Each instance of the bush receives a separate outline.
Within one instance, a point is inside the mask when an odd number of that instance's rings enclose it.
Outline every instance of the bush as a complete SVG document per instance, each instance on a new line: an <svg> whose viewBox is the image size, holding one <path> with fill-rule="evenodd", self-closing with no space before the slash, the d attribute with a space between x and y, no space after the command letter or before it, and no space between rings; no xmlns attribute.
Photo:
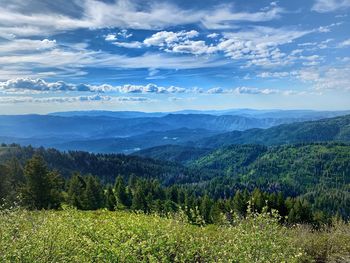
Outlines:
<svg viewBox="0 0 350 263"><path fill-rule="evenodd" d="M181 220L163 218L157 215L145 215L140 213L100 211L81 211L70 209L59 211L29 211L18 209L20 210L0 211L0 253L4 262L149 262L298 262L300 258L305 256L300 246L293 244L294 236L291 230L279 224L276 216L271 217L267 213L259 214L251 214L244 220L235 221L233 226L223 226L211 225L200 227L186 223Z"/></svg>

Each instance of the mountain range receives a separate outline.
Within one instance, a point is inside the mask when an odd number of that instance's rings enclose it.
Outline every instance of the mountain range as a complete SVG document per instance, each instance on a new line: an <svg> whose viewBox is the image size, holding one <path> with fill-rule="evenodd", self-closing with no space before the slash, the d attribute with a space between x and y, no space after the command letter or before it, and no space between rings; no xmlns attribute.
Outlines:
<svg viewBox="0 0 350 263"><path fill-rule="evenodd" d="M231 144L239 144L254 143L270 145L306 141L327 141L332 140L349 141L349 117L341 117L350 112L344 111L270 110L237 109L239 110L209 111L196 111L190 110L171 113L151 113L127 111L118 112L106 111L84 111L62 112L45 115L0 115L0 142L49 147L53 147L62 150L80 150L98 153L131 153L150 148L165 145L177 145L201 148L214 148Z"/></svg>

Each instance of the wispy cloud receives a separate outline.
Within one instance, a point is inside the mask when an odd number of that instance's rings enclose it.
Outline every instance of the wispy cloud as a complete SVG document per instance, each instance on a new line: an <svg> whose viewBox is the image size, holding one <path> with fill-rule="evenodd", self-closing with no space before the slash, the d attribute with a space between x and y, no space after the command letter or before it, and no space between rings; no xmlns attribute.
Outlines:
<svg viewBox="0 0 350 263"><path fill-rule="evenodd" d="M350 6L350 0L316 0L312 8L312 10L318 12L323 13L335 11L341 9L349 8Z"/></svg>
<svg viewBox="0 0 350 263"><path fill-rule="evenodd" d="M340 48L345 47L349 47L350 45L350 38L346 40L340 43L339 43L338 47L342 47Z"/></svg>
<svg viewBox="0 0 350 263"><path fill-rule="evenodd" d="M23 12L23 10L16 10L15 5L3 6L0 10L0 36L8 38L19 36L49 35L57 32L82 28L94 29L99 28L113 28L159 30L173 26L191 24L200 24L211 29L216 28L227 28L237 21L248 21L252 22L267 21L279 18L284 9L275 6L271 6L267 9L263 11L253 12L238 12L230 5L223 5L215 7L214 10L183 9L172 3L168 2L149 2L141 5L139 1L120 0L110 3L94 0L74 1L76 11L81 10L78 16L72 16L67 13L57 13L57 10L31 10L31 12ZM107 38L115 41L116 35L110 34ZM124 33L124 37L129 36Z"/></svg>
<svg viewBox="0 0 350 263"><path fill-rule="evenodd" d="M45 104L49 104L53 103L57 104L72 103L102 103L106 102L113 103L143 103L153 102L156 100L143 97L122 97L124 96L118 97L109 96L95 95L89 96L77 96L45 97L21 96L12 96L0 97L0 104L10 104L25 103L29 103L38 104L36 103Z"/></svg>
<svg viewBox="0 0 350 263"><path fill-rule="evenodd" d="M305 82L312 84L315 89L320 90L337 90L350 91L350 66L344 66L342 67L328 67L308 68L298 71L297 78Z"/></svg>
<svg viewBox="0 0 350 263"><path fill-rule="evenodd" d="M271 95L275 94L286 95L297 95L304 94L304 92L300 92L293 90L272 89L268 88L245 87L243 85L243 87L239 87L230 89L225 89L218 87L210 89L206 92L209 94L238 94L259 95Z"/></svg>

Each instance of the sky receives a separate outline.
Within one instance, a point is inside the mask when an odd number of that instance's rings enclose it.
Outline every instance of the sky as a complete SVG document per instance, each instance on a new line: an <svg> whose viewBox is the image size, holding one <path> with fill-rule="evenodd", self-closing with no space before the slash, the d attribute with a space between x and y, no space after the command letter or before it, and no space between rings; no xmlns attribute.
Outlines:
<svg viewBox="0 0 350 263"><path fill-rule="evenodd" d="M281 1L247 0L170 0L166 1L124 0L55 0L0 0L0 114L46 113L56 111L79 110L128 110L153 111L173 111L185 109L224 109L235 108L345 110L350 108L350 0L287 0Z"/></svg>

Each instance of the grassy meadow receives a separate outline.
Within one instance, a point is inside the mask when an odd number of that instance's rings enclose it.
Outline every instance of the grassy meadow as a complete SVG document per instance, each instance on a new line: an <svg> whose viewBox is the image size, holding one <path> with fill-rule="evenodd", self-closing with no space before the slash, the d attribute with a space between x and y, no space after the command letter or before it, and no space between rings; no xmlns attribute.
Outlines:
<svg viewBox="0 0 350 263"><path fill-rule="evenodd" d="M30 211L19 209L13 210L4 210L0 212L0 248L1 262L350 262L350 226L344 223L338 222L334 227L315 232L305 226L287 227L280 225L277 217L272 217L267 214L251 215L242 220L234 220L229 224L217 225L197 226L186 223L181 214L166 218L155 215L148 215L123 211L113 212L103 210L95 211L81 211L70 209L58 211Z"/></svg>

